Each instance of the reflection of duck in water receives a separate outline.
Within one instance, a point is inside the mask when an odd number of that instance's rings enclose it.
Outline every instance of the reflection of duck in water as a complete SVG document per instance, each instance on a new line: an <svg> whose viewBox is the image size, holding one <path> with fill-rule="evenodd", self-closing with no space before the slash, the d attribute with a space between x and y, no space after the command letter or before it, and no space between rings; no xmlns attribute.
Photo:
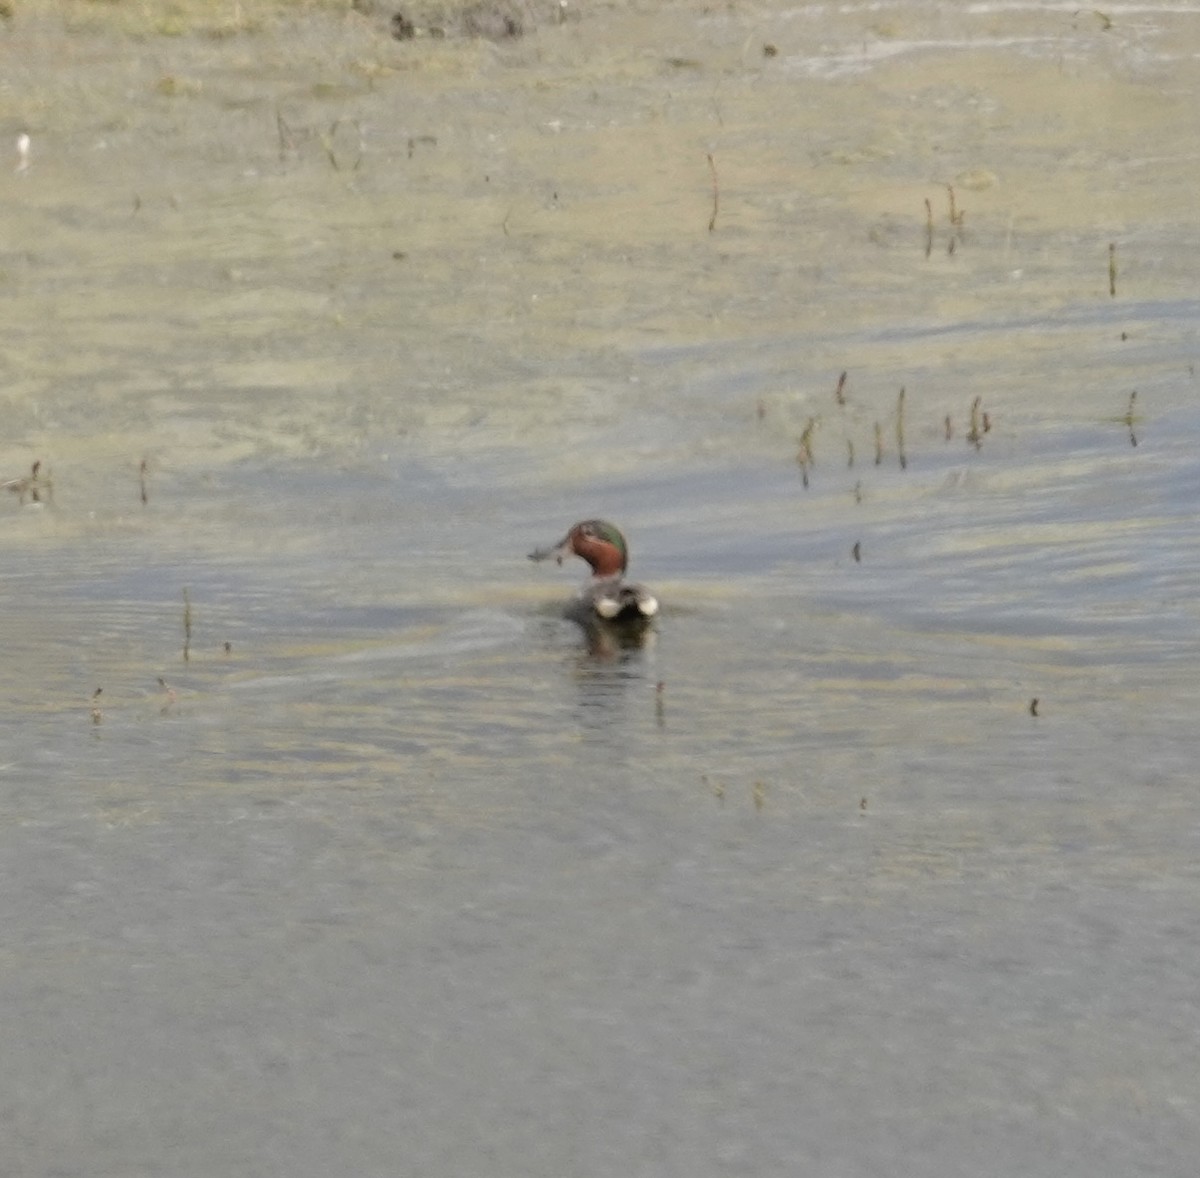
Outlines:
<svg viewBox="0 0 1200 1178"><path fill-rule="evenodd" d="M530 553L530 559L538 561L554 558L560 565L566 556L577 555L591 566L592 576L583 586L567 611L567 615L590 631L597 628L613 630L632 637L644 634L659 609L659 602L644 586L626 582L624 576L628 560L627 545L621 532L611 523L601 520L588 520L576 524L557 545Z"/></svg>

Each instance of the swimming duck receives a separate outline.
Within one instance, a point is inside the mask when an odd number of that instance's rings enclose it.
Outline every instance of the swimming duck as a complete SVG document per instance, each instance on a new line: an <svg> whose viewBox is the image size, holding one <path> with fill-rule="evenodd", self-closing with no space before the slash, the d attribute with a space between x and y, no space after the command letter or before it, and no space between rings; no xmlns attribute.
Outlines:
<svg viewBox="0 0 1200 1178"><path fill-rule="evenodd" d="M561 565L565 557L576 554L591 566L592 576L583 586L568 612L571 617L585 625L605 624L633 628L645 628L660 609L658 601L644 586L623 581L628 561L627 543L619 529L607 521L592 519L575 524L559 544L529 553L530 560L539 561L553 558Z"/></svg>

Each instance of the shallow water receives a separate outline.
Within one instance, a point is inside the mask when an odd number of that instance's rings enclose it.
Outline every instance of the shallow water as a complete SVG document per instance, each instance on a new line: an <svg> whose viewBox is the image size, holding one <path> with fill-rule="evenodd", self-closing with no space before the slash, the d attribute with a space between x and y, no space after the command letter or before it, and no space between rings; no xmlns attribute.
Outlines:
<svg viewBox="0 0 1200 1178"><path fill-rule="evenodd" d="M962 1174L1191 1174L1200 1134L1197 1082L1196 743L1197 246L1195 5L1129 4L1098 15L1049 5L850 4L726 13L616 7L586 12L511 44L387 41L368 20L317 14L265 32L130 41L68 8L19 15L10 33L6 121L30 130L32 167L6 176L0 295L6 301L3 477L41 460L53 486L0 501L6 670L0 733L0 932L6 1065L0 1093L8 1172L20 1174ZM645 650L595 654L559 611L582 571L528 563L524 554L594 513L619 521L665 613ZM808 487L795 458L811 419Z"/></svg>

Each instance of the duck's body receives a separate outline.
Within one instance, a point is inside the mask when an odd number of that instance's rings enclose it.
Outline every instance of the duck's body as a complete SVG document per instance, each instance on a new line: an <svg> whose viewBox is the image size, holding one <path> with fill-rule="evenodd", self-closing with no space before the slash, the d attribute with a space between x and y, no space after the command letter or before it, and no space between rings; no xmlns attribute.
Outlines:
<svg viewBox="0 0 1200 1178"><path fill-rule="evenodd" d="M647 622L657 614L659 606L656 598L643 585L624 582L620 577L600 578L592 577L580 590L576 600L585 612L592 614L599 620L612 623Z"/></svg>
<svg viewBox="0 0 1200 1178"><path fill-rule="evenodd" d="M590 565L592 574L568 609L568 616L585 625L603 625L644 630L658 612L660 604L645 586L624 581L628 559L628 549L623 535L614 525L602 520L588 520L575 524L559 544L529 553L531 560L555 559L560 564L568 555L578 555Z"/></svg>

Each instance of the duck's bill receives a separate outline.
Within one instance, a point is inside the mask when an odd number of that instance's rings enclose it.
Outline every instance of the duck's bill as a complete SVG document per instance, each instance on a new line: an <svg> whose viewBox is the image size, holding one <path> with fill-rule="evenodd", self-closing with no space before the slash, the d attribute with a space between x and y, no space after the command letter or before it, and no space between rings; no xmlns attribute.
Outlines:
<svg viewBox="0 0 1200 1178"><path fill-rule="evenodd" d="M569 537L552 546L536 549L527 555L530 560L538 562L553 559L561 566L565 556L570 555L569 544Z"/></svg>

